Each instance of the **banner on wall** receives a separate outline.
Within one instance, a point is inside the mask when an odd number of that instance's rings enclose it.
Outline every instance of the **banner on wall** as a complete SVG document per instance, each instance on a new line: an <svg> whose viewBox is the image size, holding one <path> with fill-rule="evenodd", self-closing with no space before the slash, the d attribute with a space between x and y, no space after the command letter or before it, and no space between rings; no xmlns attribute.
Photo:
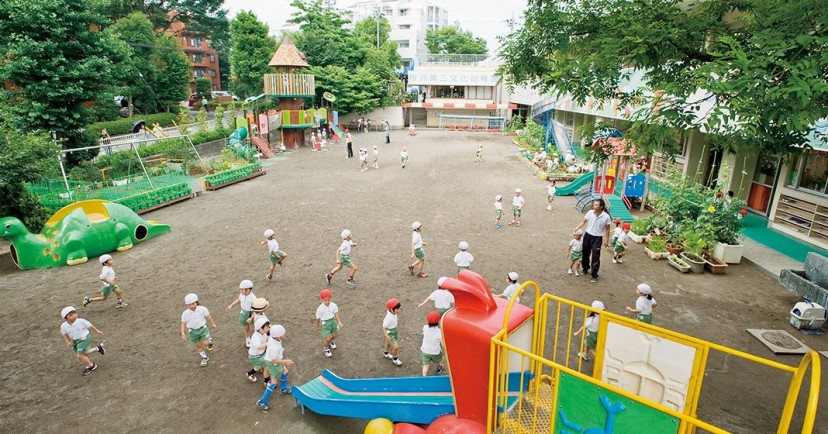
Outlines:
<svg viewBox="0 0 828 434"><path fill-rule="evenodd" d="M268 120L268 116L265 114L259 114L259 134L264 136L268 134L269 130Z"/></svg>

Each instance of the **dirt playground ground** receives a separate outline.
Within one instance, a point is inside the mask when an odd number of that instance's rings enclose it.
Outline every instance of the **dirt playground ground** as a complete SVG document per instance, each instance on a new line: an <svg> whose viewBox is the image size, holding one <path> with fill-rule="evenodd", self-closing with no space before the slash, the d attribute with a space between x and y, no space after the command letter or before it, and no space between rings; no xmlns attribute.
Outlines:
<svg viewBox="0 0 828 434"><path fill-rule="evenodd" d="M81 308L82 297L97 293L100 267L95 257L82 265L46 270L18 271L8 255L0 256L0 374L0 418L3 432L194 432L361 433L367 421L300 413L289 396L273 395L271 411L263 414L255 404L264 387L246 380L247 355L237 322L238 306L228 313L223 310L237 297L239 280L252 279L256 295L270 300L269 318L286 326L285 355L297 362L290 375L291 385L307 382L327 368L346 378L420 375L419 348L427 307L416 307L435 287L438 276L453 274L457 242L467 240L475 260L473 266L499 294L510 270L539 283L542 290L588 304L595 299L603 300L610 312L621 313L634 302L636 283L649 282L659 303L653 323L793 366L799 364L799 356L775 356L744 329L765 328L785 330L816 350L828 350L828 336L804 336L787 325L786 315L798 298L750 263L730 267L726 275L682 275L664 262L647 259L642 246L634 246L623 264L613 265L604 252L599 283L590 284L588 278L566 276L565 250L573 228L581 219L572 197L557 197L552 213L545 210L545 185L510 155L512 139L498 134L422 131L416 138L394 131L391 144L385 144L381 133L355 134L355 148L380 146L380 169L360 173L358 158L345 159L344 143L320 152L303 149L283 154L267 168L269 174L143 216L172 226L173 231L114 256L116 270L129 307L115 310L113 299ZM739 433L775 432L788 382L787 375L715 354L708 363L699 415L717 425ZM336 275L331 287L344 324L333 359L324 359L312 319L344 227L353 231L357 287L345 285L345 272ZM91 356L100 368L87 378L61 339L59 312L65 305L75 305L81 315L103 331L108 354ZM202 369L193 347L179 337L179 322L185 293L195 292L218 324L210 365ZM401 299L400 335L402 368L381 357L384 301L391 296ZM502 193L506 210L515 188L522 187L526 201L523 226L492 228L494 195ZM408 273L411 222L422 221L429 278L415 278ZM266 249L259 244L266 228L274 228L280 247L290 255L271 283L266 280ZM828 433L828 414L823 391L816 432ZM407 168L401 169L398 155L405 144L411 157ZM485 162L473 163L476 145L484 144ZM801 406L794 421L801 421Z"/></svg>

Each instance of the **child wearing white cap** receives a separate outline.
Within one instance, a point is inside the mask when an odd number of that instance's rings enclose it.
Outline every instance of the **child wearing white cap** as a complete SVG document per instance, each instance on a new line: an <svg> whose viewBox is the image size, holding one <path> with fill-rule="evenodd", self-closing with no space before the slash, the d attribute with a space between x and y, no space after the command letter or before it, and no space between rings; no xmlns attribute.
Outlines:
<svg viewBox="0 0 828 434"><path fill-rule="evenodd" d="M286 331L282 325L277 324L270 327L269 337L264 357L265 361L265 369L273 376L279 375L279 380L280 392L282 395L291 393L287 384L288 372L288 367L295 363L290 359L284 359L284 349L282 344ZM276 383L269 382L262 396L257 404L262 410L266 411L270 409L269 400L271 395L276 387Z"/></svg>
<svg viewBox="0 0 828 434"><path fill-rule="evenodd" d="M402 168L405 168L409 157L405 146L404 146L400 154Z"/></svg>
<svg viewBox="0 0 828 434"><path fill-rule="evenodd" d="M475 155L475 162L480 162L484 161L483 158L483 146L479 144L476 152Z"/></svg>
<svg viewBox="0 0 828 434"><path fill-rule="evenodd" d="M456 268L458 273L462 270L466 270L470 269L470 266L474 259L472 255L467 251L469 247L467 241L462 241L457 245L460 251L455 255L454 260L456 264Z"/></svg>
<svg viewBox="0 0 828 434"><path fill-rule="evenodd" d="M118 279L112 266L114 262L111 255L105 254L100 257L99 260L102 266L102 270L99 279L101 283L100 295L93 297L84 297L83 302L83 307L86 307L93 302L106 300L114 291L116 298L116 308L122 308L128 305L122 301L122 293L117 283Z"/></svg>
<svg viewBox="0 0 828 434"><path fill-rule="evenodd" d="M595 351L597 344L597 338L599 323L599 314L594 311L590 311L588 314L583 326L572 335L577 337L582 331L586 330L586 334L585 345L588 351L588 353L595 357ZM591 305L592 308L601 311L605 310L604 304L598 300L594 300ZM589 358L586 352L579 352L578 356L587 362Z"/></svg>
<svg viewBox="0 0 828 434"><path fill-rule="evenodd" d="M504 290L502 294L497 294L494 296L506 299L507 301L514 298L516 304L520 302L519 297L517 297L517 292L520 286L518 283L518 273L514 272L509 272L507 275L507 281L509 284Z"/></svg>
<svg viewBox="0 0 828 434"><path fill-rule="evenodd" d="M556 194L556 181L554 180L549 180L549 182L547 188L547 200L548 204L546 210L547 208L547 212L552 210L552 204L554 200L554 198Z"/></svg>
<svg viewBox="0 0 828 434"><path fill-rule="evenodd" d="M360 168L360 172L364 172L368 170L367 154L367 149L365 148L360 148L359 152Z"/></svg>
<svg viewBox="0 0 828 434"><path fill-rule="evenodd" d="M512 210L513 214L513 220L508 224L518 227L520 226L521 218L521 214L522 208L525 203L525 199L521 196L522 190L518 187L515 191L515 195L513 199L513 206Z"/></svg>
<svg viewBox="0 0 828 434"><path fill-rule="evenodd" d="M239 304L241 309L238 318L238 322L242 329L245 340L246 346L250 347L250 339L252 332L252 325L248 320L252 315L252 306L256 298L252 291L253 285L252 281L245 279L240 282L239 287L239 297L226 307L225 312L229 311L234 305Z"/></svg>
<svg viewBox="0 0 828 434"><path fill-rule="evenodd" d="M280 250L278 241L274 239L275 232L271 229L267 229L264 233L265 240L263 240L260 244L267 244L269 257L271 263L268 270L266 277L268 281L272 280L272 276L275 269L276 265L284 266L284 259L288 256L284 251Z"/></svg>
<svg viewBox="0 0 828 434"><path fill-rule="evenodd" d="M420 222L416 221L411 224L412 231L411 252L411 259L416 258L415 262L407 267L408 269L413 276L415 267L418 269L417 277L429 277L424 271L425 260L426 256L422 247L428 245L423 241L421 233L422 225Z"/></svg>
<svg viewBox="0 0 828 434"><path fill-rule="evenodd" d="M84 319L79 318L76 309L70 305L61 310L61 316L65 321L60 328L61 333L67 347L71 348L77 360L84 365L83 376L89 375L93 371L97 369L97 365L91 361L87 356L93 353L97 352L104 356L105 350L103 342L94 347L91 346L91 339L90 330L96 334L103 335L103 333L88 321Z"/></svg>
<svg viewBox="0 0 828 434"><path fill-rule="evenodd" d="M433 301L435 308L441 317L449 310L454 302L454 298L450 291L444 289L442 285L448 278L444 276L437 280L438 288L429 295L423 302L418 305L418 307L422 307L429 301Z"/></svg>
<svg viewBox="0 0 828 434"><path fill-rule="evenodd" d="M246 374L249 381L253 382L257 381L255 373L264 371L265 383L269 384L269 376L265 366L265 353L267 346L268 337L271 325L268 319L264 318L258 318L255 322L254 326L255 330L251 337L251 344L248 350L248 358L252 365L252 369L248 370Z"/></svg>
<svg viewBox="0 0 828 434"><path fill-rule="evenodd" d="M573 234L573 239L570 241L567 252L567 256L571 264L570 265L567 272L568 274L578 276L583 275L580 272L580 265L582 258L583 245L582 236L584 232L582 229L578 229Z"/></svg>
<svg viewBox="0 0 828 434"><path fill-rule="evenodd" d="M373 147L373 162L372 166L376 169L380 168L379 167L378 162L379 153L378 148L375 144Z"/></svg>
<svg viewBox="0 0 828 434"><path fill-rule="evenodd" d="M495 210L495 215L496 219L494 225L495 228L498 229L501 227L500 220L502 216L502 195L496 195L495 200L494 206Z"/></svg>
<svg viewBox="0 0 828 434"><path fill-rule="evenodd" d="M636 314L636 320L642 322L649 324L652 324L653 315L652 317L653 308L658 304L652 296L652 289L648 284L642 283L637 286L636 293L637 294L636 305L634 309L628 306L626 308L627 312Z"/></svg>
<svg viewBox="0 0 828 434"><path fill-rule="evenodd" d="M203 367L207 366L209 359L204 350L213 351L213 342L207 327L208 321L215 332L217 327L207 308L199 305L199 301L196 294L190 293L185 296L184 302L187 307L182 314L181 319L180 331L182 339L195 345L195 347L202 359L200 365Z"/></svg>
<svg viewBox="0 0 828 434"><path fill-rule="evenodd" d="M344 267L348 267L350 270L346 283L352 285L356 285L354 278L357 268L351 261L350 256L351 247L356 247L357 243L353 242L351 230L345 229L341 233L342 242L336 253L336 266L331 271L326 274L326 281L329 286L334 275Z"/></svg>

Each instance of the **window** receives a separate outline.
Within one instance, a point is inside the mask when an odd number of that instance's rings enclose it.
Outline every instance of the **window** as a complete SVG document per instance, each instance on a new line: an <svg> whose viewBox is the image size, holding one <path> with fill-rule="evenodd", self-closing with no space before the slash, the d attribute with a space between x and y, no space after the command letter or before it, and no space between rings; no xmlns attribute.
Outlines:
<svg viewBox="0 0 828 434"><path fill-rule="evenodd" d="M210 76L214 78L216 77L216 73L215 70L210 69L209 72Z"/></svg>
<svg viewBox="0 0 828 434"><path fill-rule="evenodd" d="M406 16L408 13L408 9L399 9L399 16Z"/></svg>
<svg viewBox="0 0 828 434"><path fill-rule="evenodd" d="M191 46L198 47L200 48L201 44L201 38L199 37L193 37L191 40Z"/></svg>
<svg viewBox="0 0 828 434"><path fill-rule="evenodd" d="M477 99L492 100L492 87L486 86L469 86L468 89L467 98L472 99Z"/></svg>
<svg viewBox="0 0 828 434"><path fill-rule="evenodd" d="M433 86L432 93L433 97L438 98L465 98L465 86Z"/></svg>
<svg viewBox="0 0 828 434"><path fill-rule="evenodd" d="M791 166L789 178L789 187L811 191L823 194L828 193L826 189L826 184L828 184L828 152L824 151L811 151L803 153L799 156L795 164Z"/></svg>
<svg viewBox="0 0 828 434"><path fill-rule="evenodd" d="M402 24L404 25L399 25L399 29L403 30L412 28L410 24Z"/></svg>
<svg viewBox="0 0 828 434"><path fill-rule="evenodd" d="M410 47L410 43L409 40L397 40L398 48L408 48Z"/></svg>
<svg viewBox="0 0 828 434"><path fill-rule="evenodd" d="M193 62L199 64L203 62L202 54L193 54Z"/></svg>
<svg viewBox="0 0 828 434"><path fill-rule="evenodd" d="M209 55L210 61L211 63L215 63L215 55L211 54Z"/></svg>
<svg viewBox="0 0 828 434"><path fill-rule="evenodd" d="M219 90L218 89L217 85L215 84L212 85L212 90L215 91ZM211 70L212 75L214 76L214 71Z"/></svg>

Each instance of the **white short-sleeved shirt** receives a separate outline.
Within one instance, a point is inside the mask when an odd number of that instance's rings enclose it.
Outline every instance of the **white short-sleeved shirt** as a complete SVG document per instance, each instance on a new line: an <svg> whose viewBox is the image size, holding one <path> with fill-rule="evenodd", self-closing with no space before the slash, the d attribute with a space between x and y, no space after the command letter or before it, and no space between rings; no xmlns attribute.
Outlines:
<svg viewBox="0 0 828 434"><path fill-rule="evenodd" d="M398 319L397 315L389 311L388 311L383 321L383 328L389 330L396 329L398 325Z"/></svg>
<svg viewBox="0 0 828 434"><path fill-rule="evenodd" d="M401 158L408 158L408 153L404 151L400 153Z"/></svg>
<svg viewBox="0 0 828 434"><path fill-rule="evenodd" d="M374 150L373 151L373 155L375 159L378 157L379 153L380 152L376 149Z"/></svg>
<svg viewBox="0 0 828 434"><path fill-rule="evenodd" d="M273 239L268 239L267 242L269 252L275 254L279 249L279 244L277 240Z"/></svg>
<svg viewBox="0 0 828 434"><path fill-rule="evenodd" d="M622 231L618 236L617 241L617 243L625 246L628 238L628 236L627 232Z"/></svg>
<svg viewBox="0 0 828 434"><path fill-rule="evenodd" d="M590 211L584 216L587 221L586 232L592 236L597 237L601 237L604 235L606 227L611 224L611 218L606 212L602 212L599 216L595 215L594 211Z"/></svg>
<svg viewBox="0 0 828 434"><path fill-rule="evenodd" d="M623 233L623 229L619 226L614 229L612 237L617 238L618 238L621 233Z"/></svg>
<svg viewBox="0 0 828 434"><path fill-rule="evenodd" d="M441 335L441 331L439 327L432 327L428 325L423 325L423 341L421 347L421 351L426 354L432 355L436 355L440 354L442 350L441 345L442 338Z"/></svg>
<svg viewBox="0 0 828 434"><path fill-rule="evenodd" d="M547 188L547 192L548 196L555 196L556 192L556 186L548 186Z"/></svg>
<svg viewBox="0 0 828 434"><path fill-rule="evenodd" d="M502 202L498 201L496 201L494 205L495 210L502 210Z"/></svg>
<svg viewBox="0 0 828 434"><path fill-rule="evenodd" d="M247 312L252 311L252 305L254 301L257 297L252 292L246 296L240 293L238 298L240 302L241 310Z"/></svg>
<svg viewBox="0 0 828 434"><path fill-rule="evenodd" d="M116 276L114 269L110 266L103 266L102 269L101 273L99 277L101 280L105 279L111 282L113 282Z"/></svg>
<svg viewBox="0 0 828 434"><path fill-rule="evenodd" d="M338 306L334 302L330 302L327 306L323 303L321 303L316 312L316 318L322 321L327 321L335 318L335 316L338 312Z"/></svg>
<svg viewBox="0 0 828 434"><path fill-rule="evenodd" d="M268 340L269 336L260 333L257 331L252 334L251 339L251 344L248 350L248 354L254 356L262 355L265 351L265 349L256 348L262 345L266 345Z"/></svg>
<svg viewBox="0 0 828 434"><path fill-rule="evenodd" d="M454 260L457 266L464 267L469 267L474 259L470 253L466 251L460 251L455 255Z"/></svg>
<svg viewBox="0 0 828 434"><path fill-rule="evenodd" d="M583 248L583 240L581 239L572 239L569 244L571 247L571 251L574 252L582 252Z"/></svg>
<svg viewBox="0 0 828 434"><path fill-rule="evenodd" d="M270 361L277 360L283 360L284 349L280 340L270 337L267 342L267 347L265 353L265 359ZM281 373L271 373L271 375L276 375Z"/></svg>
<svg viewBox="0 0 828 434"><path fill-rule="evenodd" d="M343 240L342 244L340 245L339 252L340 250L340 255L349 255L351 250L352 244L353 244L352 240Z"/></svg>
<svg viewBox="0 0 828 434"><path fill-rule="evenodd" d="M525 199L521 196L514 196L513 201L513 206L516 207L520 208L524 205L525 201Z"/></svg>
<svg viewBox="0 0 828 434"><path fill-rule="evenodd" d="M360 153L360 161L367 161L367 153Z"/></svg>
<svg viewBox="0 0 828 434"><path fill-rule="evenodd" d="M67 321L63 323L60 328L62 335L68 335L70 339L74 340L78 340L86 338L89 334L89 329L93 326L90 322L84 319L77 318L74 323L70 325Z"/></svg>
<svg viewBox="0 0 828 434"><path fill-rule="evenodd" d="M429 295L428 299L433 301L435 304L435 308L440 309L449 309L454 302L454 298L450 291L443 289L437 289Z"/></svg>
<svg viewBox="0 0 828 434"><path fill-rule="evenodd" d="M639 296L636 301L636 309L640 311L639 313L644 315L651 314L653 310L653 306L657 304L654 298L649 300L646 296Z"/></svg>
<svg viewBox="0 0 828 434"><path fill-rule="evenodd" d="M412 231L412 243L415 249L419 249L423 247L423 240L420 232L416 231Z"/></svg>
<svg viewBox="0 0 828 434"><path fill-rule="evenodd" d="M192 330L201 328L207 325L207 321L206 317L209 316L209 311L206 307L202 306L197 306L195 310L187 309L182 313L181 322L185 324L187 328Z"/></svg>
<svg viewBox="0 0 828 434"><path fill-rule="evenodd" d="M597 315L591 317L587 317L586 321L585 322L586 330L590 332L595 333L598 331L599 323L599 315L595 314Z"/></svg>
<svg viewBox="0 0 828 434"><path fill-rule="evenodd" d="M520 285L517 283L512 283L505 288L502 294L508 301L514 297L515 298L515 302L519 302L519 297L515 297L515 296Z"/></svg>

